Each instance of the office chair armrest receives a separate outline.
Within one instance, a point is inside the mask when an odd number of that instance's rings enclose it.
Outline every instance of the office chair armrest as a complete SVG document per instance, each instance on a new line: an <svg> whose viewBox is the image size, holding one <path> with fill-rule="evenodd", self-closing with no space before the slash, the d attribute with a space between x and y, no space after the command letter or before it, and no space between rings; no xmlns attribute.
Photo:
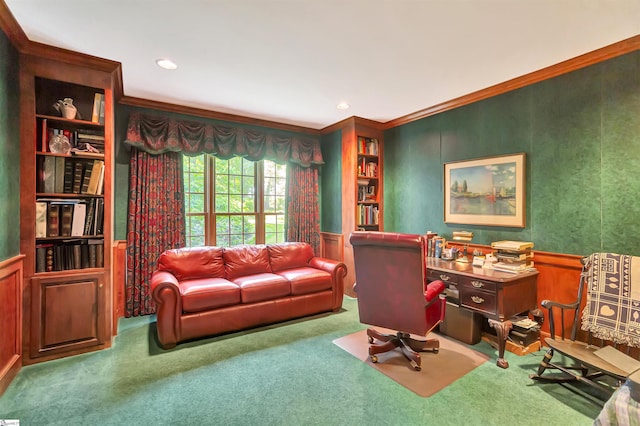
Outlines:
<svg viewBox="0 0 640 426"><path fill-rule="evenodd" d="M442 280L437 280L429 283L428 282L426 290L424 293L426 302L430 302L435 299L438 295L444 291L446 287Z"/></svg>

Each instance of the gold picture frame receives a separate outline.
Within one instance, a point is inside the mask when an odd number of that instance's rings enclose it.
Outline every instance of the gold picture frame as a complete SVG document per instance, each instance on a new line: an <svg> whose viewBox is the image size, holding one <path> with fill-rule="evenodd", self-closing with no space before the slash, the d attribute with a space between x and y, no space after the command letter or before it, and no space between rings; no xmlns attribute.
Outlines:
<svg viewBox="0 0 640 426"><path fill-rule="evenodd" d="M444 222L449 223L509 227L525 227L525 153L516 154L445 163L444 168Z"/></svg>

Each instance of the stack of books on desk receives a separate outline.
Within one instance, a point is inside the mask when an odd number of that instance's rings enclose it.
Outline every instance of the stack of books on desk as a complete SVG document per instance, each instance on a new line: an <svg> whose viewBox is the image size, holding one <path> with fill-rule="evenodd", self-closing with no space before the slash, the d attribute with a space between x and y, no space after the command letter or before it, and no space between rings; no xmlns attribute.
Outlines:
<svg viewBox="0 0 640 426"><path fill-rule="evenodd" d="M516 273L528 270L534 268L533 256L534 256L532 249L534 245L533 242L509 241L500 241L491 243L491 247L495 250L494 255L498 261L492 265L494 269L503 271Z"/></svg>

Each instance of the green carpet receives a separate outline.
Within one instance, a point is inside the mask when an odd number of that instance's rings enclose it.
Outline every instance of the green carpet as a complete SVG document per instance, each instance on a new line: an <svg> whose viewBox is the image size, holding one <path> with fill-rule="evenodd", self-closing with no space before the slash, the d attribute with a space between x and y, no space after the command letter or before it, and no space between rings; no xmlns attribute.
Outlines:
<svg viewBox="0 0 640 426"><path fill-rule="evenodd" d="M155 341L155 321L153 317L122 319L112 349L24 367L0 400L0 419L20 419L22 425L259 425L520 425L590 425L603 406L561 385L535 383L527 377L536 370L543 352L520 357L510 353L505 354L511 368L504 370L495 365L496 351L485 342L474 345L474 349L490 355L491 359L429 398L420 397L333 344L332 340L364 328L358 321L356 300L345 297L343 311L234 334L187 343L168 351L160 350Z"/></svg>

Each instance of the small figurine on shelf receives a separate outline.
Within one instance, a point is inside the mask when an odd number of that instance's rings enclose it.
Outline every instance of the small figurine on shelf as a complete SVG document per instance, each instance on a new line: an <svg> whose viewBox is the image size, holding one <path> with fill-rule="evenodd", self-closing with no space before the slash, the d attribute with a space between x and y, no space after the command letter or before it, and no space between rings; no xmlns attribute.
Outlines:
<svg viewBox="0 0 640 426"><path fill-rule="evenodd" d="M73 104L73 98L64 98L63 100L59 100L53 105L54 109L60 113L63 118L70 119L81 119L80 115L76 108Z"/></svg>

